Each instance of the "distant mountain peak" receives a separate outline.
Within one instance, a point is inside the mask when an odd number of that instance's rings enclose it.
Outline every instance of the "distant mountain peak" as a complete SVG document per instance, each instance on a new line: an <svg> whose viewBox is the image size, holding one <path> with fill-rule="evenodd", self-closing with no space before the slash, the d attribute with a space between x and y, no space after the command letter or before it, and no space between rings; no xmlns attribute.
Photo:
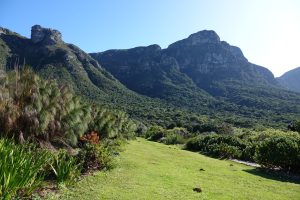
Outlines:
<svg viewBox="0 0 300 200"><path fill-rule="evenodd" d="M187 39L188 43L189 41L191 45L196 45L206 43L218 43L220 42L220 38L215 31L211 30L203 30L196 33L190 35Z"/></svg>
<svg viewBox="0 0 300 200"><path fill-rule="evenodd" d="M31 31L31 38L32 42L36 44L41 42L47 45L50 45L55 44L61 42L62 42L62 35L58 30L47 28L43 28L42 26L38 25L33 25Z"/></svg>
<svg viewBox="0 0 300 200"><path fill-rule="evenodd" d="M291 70L285 73L280 77L277 78L277 81L284 87L289 90L297 92L300 92L300 67L298 67L296 68Z"/></svg>

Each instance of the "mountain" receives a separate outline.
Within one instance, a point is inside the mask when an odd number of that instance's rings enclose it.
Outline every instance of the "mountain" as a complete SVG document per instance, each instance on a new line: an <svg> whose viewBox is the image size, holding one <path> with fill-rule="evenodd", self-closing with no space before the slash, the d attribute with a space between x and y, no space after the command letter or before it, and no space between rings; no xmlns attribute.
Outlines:
<svg viewBox="0 0 300 200"><path fill-rule="evenodd" d="M280 77L277 78L278 82L284 87L289 90L293 91L298 92L300 93L300 67L296 68L287 72Z"/></svg>
<svg viewBox="0 0 300 200"><path fill-rule="evenodd" d="M176 42L165 49L161 49L157 44L146 47L141 47L125 50L110 50L102 53L88 54L75 45L66 43L62 39L62 35L59 31L35 25L31 31L31 38L27 38L4 28L0 28L0 70L9 70L17 66L29 65L44 78L57 80L59 84L71 87L78 94L88 101L114 108L123 110L129 113L131 117L144 122L166 126L173 124L180 126L187 123L194 125L209 118L232 123L238 126L251 126L261 123L267 125L281 125L299 116L300 110L299 106L300 95L283 89L278 84L271 72L262 67L249 63L240 50L220 40L215 32L209 31L202 31L192 35L186 39Z"/></svg>
<svg viewBox="0 0 300 200"><path fill-rule="evenodd" d="M134 91L152 97L156 97L180 103L184 102L195 110L199 107L194 105L194 99L198 97L192 98L185 93L198 94L203 97L204 95L210 99L207 105L211 108L218 111L227 111L252 118L259 119L264 118L271 115L272 120L281 120L286 116L292 114L298 115L300 110L300 95L295 93L284 90L278 83L271 72L265 68L248 62L239 48L220 40L219 36L213 31L204 30L191 35L187 38L176 42L170 45L166 49L162 49L157 45L153 45L146 47L137 47L132 49L122 50L110 50L103 52L89 54L94 58L106 69L116 77L122 83ZM175 98L168 99L170 96ZM281 116L277 115L281 112Z"/></svg>
<svg viewBox="0 0 300 200"><path fill-rule="evenodd" d="M27 38L4 28L0 28L0 69L10 70L17 65L21 66L28 65L32 67L35 71L47 79L56 79L59 84L68 86L74 89L76 93L80 95L89 101L114 108L125 110L134 117L138 119L145 119L149 117L144 114L148 112L149 116L156 115L157 110L169 109L168 105L160 100L152 99L148 97L140 95L128 89L123 85L108 72L95 60L89 55L79 48L72 44L68 44L63 41L61 33L56 30L42 27L38 25L34 25L31 30L31 39Z"/></svg>
<svg viewBox="0 0 300 200"><path fill-rule="evenodd" d="M165 55L158 45L153 45L146 47L139 47L127 50L111 50L98 54L90 54L97 60L121 82L130 89L139 93L150 97L163 99L174 105L189 108L193 107L195 109L200 112L204 110L207 106L211 106L215 103L215 99L205 91L199 88L194 84L193 80L179 70L179 66L176 60L172 57Z"/></svg>

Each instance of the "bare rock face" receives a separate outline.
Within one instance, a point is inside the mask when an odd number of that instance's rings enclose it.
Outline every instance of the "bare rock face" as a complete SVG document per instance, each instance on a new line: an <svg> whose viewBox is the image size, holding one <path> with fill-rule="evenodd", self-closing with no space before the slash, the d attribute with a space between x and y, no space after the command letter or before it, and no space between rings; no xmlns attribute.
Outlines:
<svg viewBox="0 0 300 200"><path fill-rule="evenodd" d="M0 27L0 35L3 34L11 34L14 32L12 32L8 29Z"/></svg>
<svg viewBox="0 0 300 200"><path fill-rule="evenodd" d="M197 45L205 43L220 43L220 39L216 32L208 30L204 30L193 34L189 36L190 37L186 40L191 44L189 45Z"/></svg>
<svg viewBox="0 0 300 200"><path fill-rule="evenodd" d="M52 45L57 43L62 42L62 36L60 32L56 30L48 28L44 28L39 25L34 25L31 30L31 38L32 42L36 44L41 42L47 45Z"/></svg>

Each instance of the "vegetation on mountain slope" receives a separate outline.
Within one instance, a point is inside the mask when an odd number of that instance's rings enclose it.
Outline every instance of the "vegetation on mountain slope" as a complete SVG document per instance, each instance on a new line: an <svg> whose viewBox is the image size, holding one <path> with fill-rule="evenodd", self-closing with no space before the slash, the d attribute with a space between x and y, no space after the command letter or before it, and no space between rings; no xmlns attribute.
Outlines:
<svg viewBox="0 0 300 200"><path fill-rule="evenodd" d="M244 56L241 50L237 47L232 46L221 40L216 33L212 31L202 31L193 34L186 39L173 43L167 49L162 49L157 45L153 45L146 47L141 47L125 50L110 50L100 53L95 53L89 54L94 58L106 69L114 75L118 80L129 88L139 93L152 97L157 97L161 99L165 99L171 104L204 114L205 113L214 118L218 118L217 115L222 115L222 119L234 124L240 126L239 120L231 120L238 118L248 118L255 122L274 125L280 123L287 123L295 118L299 116L300 107L299 106L300 98L299 94L287 91L281 88L270 71L265 68L250 63Z"/></svg>
<svg viewBox="0 0 300 200"><path fill-rule="evenodd" d="M300 92L300 79L299 81L300 73L300 67L296 68L287 72L280 77L277 78L278 82L284 87L289 90L297 92Z"/></svg>
<svg viewBox="0 0 300 200"><path fill-rule="evenodd" d="M32 26L31 40L5 29L0 29L0 151L1 156L0 169L1 183L0 194L4 199L19 198L31 198L34 191L46 180L52 182L58 186L73 184L77 181L80 174L102 169L111 169L114 165L114 157L119 154L120 146L128 139L134 138L136 134L143 137L166 144L185 144L187 149L222 158L235 158L259 162L263 167L291 172L299 172L300 139L299 133L267 129L262 126L284 127L300 133L299 122L299 94L282 89L269 71L262 67L249 63L238 48L221 41L214 32L204 31L192 35L187 39L175 43L163 50L157 46L141 47L130 50L115 50L93 55L112 70L113 75L100 66L97 61L74 45L62 42L60 31ZM168 186L168 182L163 181L159 185ZM116 109L129 111L130 117L124 112ZM25 66L31 64L33 71ZM294 195L284 194L293 199ZM179 167L171 170L184 170ZM235 127L243 127L249 129L240 129ZM195 191L203 190L196 187ZM46 78L41 78L35 72ZM283 197L281 191L278 196ZM178 195L188 194L184 192Z"/></svg>

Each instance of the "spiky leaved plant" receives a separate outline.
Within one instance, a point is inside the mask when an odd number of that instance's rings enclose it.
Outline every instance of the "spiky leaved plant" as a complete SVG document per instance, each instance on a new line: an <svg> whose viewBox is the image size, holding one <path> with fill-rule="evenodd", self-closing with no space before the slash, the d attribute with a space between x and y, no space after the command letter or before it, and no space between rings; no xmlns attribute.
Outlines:
<svg viewBox="0 0 300 200"><path fill-rule="evenodd" d="M90 126L89 124L89 129L97 132L100 133L101 138L111 138L122 137L129 138L125 135L129 134L130 136L135 131L136 127L134 122L128 118L128 117L124 112L120 111L111 111L104 108L94 107L93 110L92 115L93 121L92 119Z"/></svg>
<svg viewBox="0 0 300 200"><path fill-rule="evenodd" d="M0 115L1 121L0 126L1 134L17 138L21 136L26 139L34 139L50 141L57 138L62 139L75 146L78 137L79 137L85 133L91 120L91 108L80 100L79 98L73 95L71 90L66 87L59 87L55 81L41 79L30 68L26 68L19 71L14 71L7 74L1 84L0 92L2 100L0 104Z"/></svg>

